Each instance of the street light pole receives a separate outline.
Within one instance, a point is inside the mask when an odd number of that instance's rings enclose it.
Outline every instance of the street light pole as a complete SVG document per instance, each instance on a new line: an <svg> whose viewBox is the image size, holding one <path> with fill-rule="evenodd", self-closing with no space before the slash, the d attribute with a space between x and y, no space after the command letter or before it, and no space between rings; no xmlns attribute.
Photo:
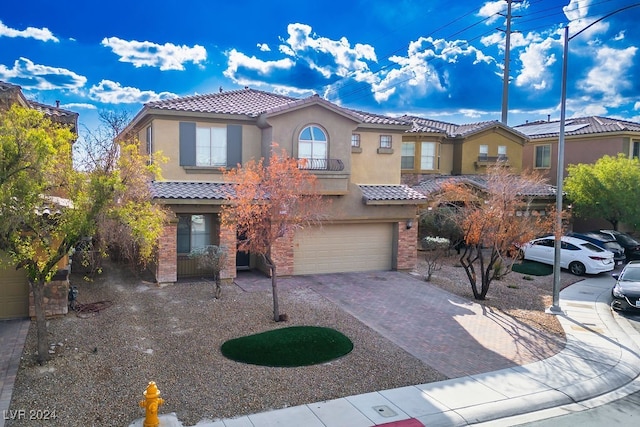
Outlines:
<svg viewBox="0 0 640 427"><path fill-rule="evenodd" d="M553 280L553 294L552 305L548 311L554 314L562 313L559 303L560 279L560 270L562 226L563 198L563 189L565 134L566 100L567 69L568 59L569 25L566 25L564 33L563 64L562 69L561 98L560 125L559 133L558 154L556 188L556 215L555 234L554 257Z"/></svg>
<svg viewBox="0 0 640 427"><path fill-rule="evenodd" d="M563 312L559 304L560 280L560 273L561 269L560 264L561 250L563 199L564 161L565 141L566 92L567 78L568 51L569 41L597 23L617 13L631 8L640 6L639 2L619 9L607 14L583 28L571 37L569 37L569 29L568 24L565 28L564 35L563 60L561 91L561 104L558 149L557 177L556 186L556 214L555 233L554 256L552 306L546 311L551 314L562 314Z"/></svg>

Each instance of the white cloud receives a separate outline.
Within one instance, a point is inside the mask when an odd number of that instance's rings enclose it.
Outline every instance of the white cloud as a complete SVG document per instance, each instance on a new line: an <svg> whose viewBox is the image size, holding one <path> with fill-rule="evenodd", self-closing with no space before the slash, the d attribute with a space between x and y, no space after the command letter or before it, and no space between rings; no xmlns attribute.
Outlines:
<svg viewBox="0 0 640 427"><path fill-rule="evenodd" d="M153 91L141 91L140 89L132 87L124 87L119 83L108 80L103 80L97 85L92 86L89 90L89 94L91 99L104 103L117 104L144 103L177 97L177 95L169 92L163 92L157 93Z"/></svg>
<svg viewBox="0 0 640 427"><path fill-rule="evenodd" d="M595 66L587 73L587 77L578 84L586 93L601 95L605 98L606 105L620 105L621 99L619 92L632 86L632 82L628 75L629 70L632 68L635 55L639 48L632 46L624 49L616 49L609 47L605 47L599 48L595 54Z"/></svg>
<svg viewBox="0 0 640 427"><path fill-rule="evenodd" d="M93 104L85 103L70 103L62 105L61 104L60 108L71 110L80 109L93 110L97 110L97 106Z"/></svg>
<svg viewBox="0 0 640 427"><path fill-rule="evenodd" d="M290 50L297 58L304 58L311 68L319 72L327 78L333 75L344 77L357 70L368 70L368 65L366 61L377 61L375 50L372 45L356 43L353 48L347 38L343 37L336 41L325 37L319 37L312 33L312 26L296 23L287 25L289 37L285 40Z"/></svg>
<svg viewBox="0 0 640 427"><path fill-rule="evenodd" d="M540 42L530 44L518 55L522 65L519 73L515 79L516 86L529 86L534 89L541 90L549 87L549 79L551 79L553 74L549 68L556 62L556 56L551 51L558 42L550 37Z"/></svg>
<svg viewBox="0 0 640 427"><path fill-rule="evenodd" d="M267 52L272 51L267 43L258 43L257 46L260 50L260 51Z"/></svg>
<svg viewBox="0 0 640 427"><path fill-rule="evenodd" d="M636 101L638 102L635 102L633 109L636 110L640 110L640 101Z"/></svg>
<svg viewBox="0 0 640 427"><path fill-rule="evenodd" d="M292 68L294 63L291 59L287 58L275 61L264 61L253 56L249 57L233 48L231 51L227 52L228 61L227 68L222 74L240 84L253 84L257 83L256 81L238 76L238 70L241 68L247 68L262 76L266 76L275 71L280 70L286 70Z"/></svg>
<svg viewBox="0 0 640 427"><path fill-rule="evenodd" d="M37 64L26 58L22 57L15 61L12 69L0 63L0 79L15 82L25 89L48 90L62 89L75 90L84 86L87 80L87 78L66 69Z"/></svg>
<svg viewBox="0 0 640 427"><path fill-rule="evenodd" d="M494 0L496 1L487 2L482 6L477 14L479 17L488 18L485 24L491 24L498 20L501 16L500 17L499 13L506 12L506 5L505 1L501 0Z"/></svg>
<svg viewBox="0 0 640 427"><path fill-rule="evenodd" d="M207 53L205 48L199 45L195 45L191 47L184 45L180 46L170 43L166 43L162 45L147 41L140 42L135 40L131 41L122 40L116 37L109 37L102 40L101 44L106 47L109 47L116 55L120 56L119 62L128 62L133 64L137 68L144 66L159 67L161 71L172 70L185 70L184 64L188 62L199 64L207 59Z"/></svg>
<svg viewBox="0 0 640 427"><path fill-rule="evenodd" d="M59 42L58 38L54 36L48 28L41 28L29 27L24 30L17 30L6 26L0 20L0 37L7 37L14 38L18 37L27 38L31 38L42 41L46 42L48 41Z"/></svg>
<svg viewBox="0 0 640 427"><path fill-rule="evenodd" d="M440 72L435 68L434 63L440 63L444 62L452 64L457 63L461 57L473 57L474 65L481 62L492 63L493 59L474 47L461 40L452 41L422 37L415 41L410 42L406 56L393 56L388 59L400 66L388 71L380 81L372 84L375 99L379 102L383 102L396 92L395 88L401 86L408 86L410 92L407 96L420 97L432 92L445 92L449 84L450 75L447 71Z"/></svg>

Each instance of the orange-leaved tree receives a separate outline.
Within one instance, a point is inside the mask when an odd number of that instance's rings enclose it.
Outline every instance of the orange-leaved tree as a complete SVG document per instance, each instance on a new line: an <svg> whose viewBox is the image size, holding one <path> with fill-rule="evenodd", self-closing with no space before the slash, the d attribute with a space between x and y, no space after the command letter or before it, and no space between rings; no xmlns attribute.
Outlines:
<svg viewBox="0 0 640 427"><path fill-rule="evenodd" d="M322 217L323 208L326 204L316 189L316 177L305 169L305 159L297 160L290 157L284 149L280 150L277 144L273 144L270 159L253 160L224 172L226 182L231 184L230 196L231 202L222 209L221 220L224 227L237 227L237 234L242 237L238 243L238 250L255 254L261 257L269 270L272 281L273 305L274 321L284 320L286 315L281 316L279 310L276 265L279 260L272 258L272 247L280 238L291 238L295 230L319 223Z"/></svg>
<svg viewBox="0 0 640 427"><path fill-rule="evenodd" d="M460 228L465 245L460 257L460 261L466 272L475 299L484 301L492 280L500 278L509 272L517 257L512 256L515 247L540 235L553 231L555 216L553 206L532 206L533 200L546 185L540 176L527 172L517 175L510 172L508 168L497 166L488 169L486 177L486 188L480 189L478 187L460 182L445 185L439 201L440 206L448 206L453 220Z"/></svg>

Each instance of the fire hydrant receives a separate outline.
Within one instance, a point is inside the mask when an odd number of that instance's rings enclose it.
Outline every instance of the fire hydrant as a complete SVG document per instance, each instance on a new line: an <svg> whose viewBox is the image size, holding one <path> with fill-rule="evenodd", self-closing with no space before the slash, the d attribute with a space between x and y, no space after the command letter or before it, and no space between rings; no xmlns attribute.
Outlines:
<svg viewBox="0 0 640 427"><path fill-rule="evenodd" d="M139 405L146 409L145 418L143 425L145 427L158 427L160 423L158 416L158 408L164 403L163 399L159 397L160 393L154 381L150 381L147 388L143 393L145 400L140 401Z"/></svg>

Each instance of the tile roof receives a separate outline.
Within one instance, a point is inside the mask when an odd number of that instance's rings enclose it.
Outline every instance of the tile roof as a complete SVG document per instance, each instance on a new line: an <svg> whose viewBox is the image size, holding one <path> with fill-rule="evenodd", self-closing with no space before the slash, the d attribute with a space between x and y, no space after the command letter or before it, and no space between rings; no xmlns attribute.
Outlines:
<svg viewBox="0 0 640 427"><path fill-rule="evenodd" d="M34 101L28 101L29 106L34 109L39 111L49 116L63 117L67 117L72 118L79 116L78 113L67 110L61 108L39 103Z"/></svg>
<svg viewBox="0 0 640 427"><path fill-rule="evenodd" d="M239 90L199 95L156 101L144 104L149 109L218 114L235 114L256 118L264 114L272 114L312 103L324 104L364 123L373 124L410 126L410 122L400 119L382 115L364 112L345 108L319 97L317 94L304 98L296 98L248 88Z"/></svg>
<svg viewBox="0 0 640 427"><path fill-rule="evenodd" d="M514 129L504 125L500 122L494 120L460 125L414 116L404 115L399 118L412 123L412 129L407 132L413 133L420 133L424 132L445 134L448 138L462 138L474 133L495 127L503 127L513 131ZM526 139L527 136L516 130L516 132Z"/></svg>
<svg viewBox="0 0 640 427"><path fill-rule="evenodd" d="M411 188L421 193L427 197L441 190L445 183L468 183L474 185L483 190L487 190L487 177L482 175L457 175L453 176L441 175L435 175L425 179ZM555 197L556 193L556 187L548 184L540 184L538 185L532 185L526 188L526 192L520 193L525 196L548 197Z"/></svg>
<svg viewBox="0 0 640 427"><path fill-rule="evenodd" d="M153 199L187 199L210 200L224 200L229 199L229 196L233 190L229 184L225 183L203 182L189 182L167 181L152 181L150 185L151 194Z"/></svg>
<svg viewBox="0 0 640 427"><path fill-rule="evenodd" d="M590 135L604 133L629 131L632 132L640 132L640 123L617 119L595 116L575 118L565 120L565 136L582 135ZM531 139L536 139L554 137L559 137L560 127L560 121L538 121L516 126L513 128L527 135Z"/></svg>
<svg viewBox="0 0 640 427"><path fill-rule="evenodd" d="M144 105L147 107L153 109L221 114L231 114L246 115L252 117L256 117L268 110L284 106L296 101L298 99L281 95L252 89L239 90L183 97L151 102Z"/></svg>
<svg viewBox="0 0 640 427"><path fill-rule="evenodd" d="M426 200L426 197L421 193L405 185L359 185L360 188L363 194L363 201L368 202L395 201L398 202L421 202Z"/></svg>

